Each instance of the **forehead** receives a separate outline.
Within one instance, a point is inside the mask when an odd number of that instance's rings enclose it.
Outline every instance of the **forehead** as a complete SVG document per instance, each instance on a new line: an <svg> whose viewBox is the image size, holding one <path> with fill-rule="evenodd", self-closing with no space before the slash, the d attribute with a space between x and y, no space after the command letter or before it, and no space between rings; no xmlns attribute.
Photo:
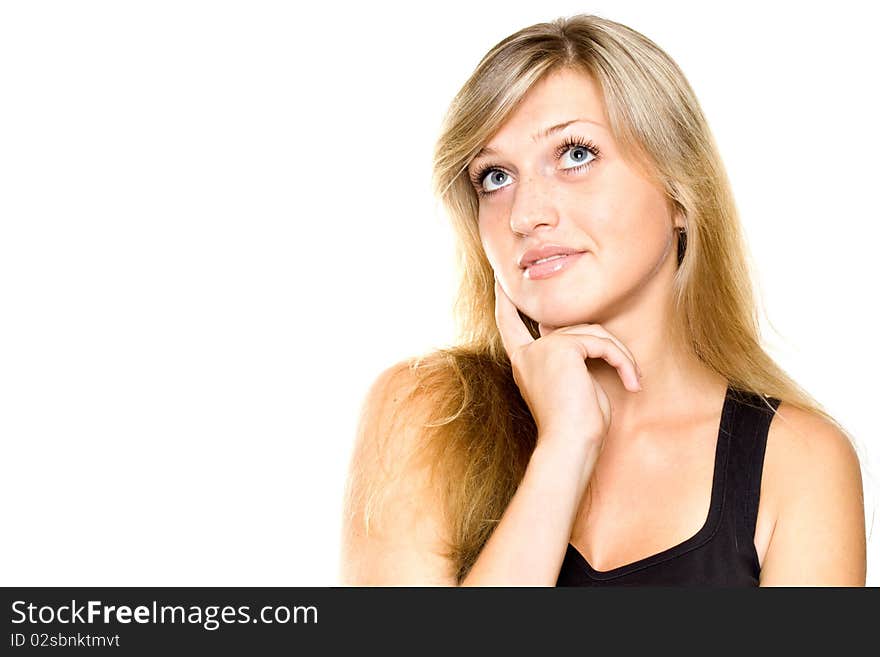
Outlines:
<svg viewBox="0 0 880 657"><path fill-rule="evenodd" d="M566 69L552 73L534 85L525 96L521 103L492 138L489 145L503 148L505 144L523 143L533 139L540 139L539 134L548 127L575 119L582 119L607 126L606 113L600 89L590 76L585 73Z"/></svg>

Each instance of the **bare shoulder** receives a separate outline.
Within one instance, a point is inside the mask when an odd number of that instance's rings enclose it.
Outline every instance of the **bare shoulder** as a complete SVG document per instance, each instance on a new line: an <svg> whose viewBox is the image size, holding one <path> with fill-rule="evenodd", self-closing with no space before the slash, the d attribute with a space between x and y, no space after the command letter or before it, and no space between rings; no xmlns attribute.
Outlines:
<svg viewBox="0 0 880 657"><path fill-rule="evenodd" d="M866 548L862 478L859 458L847 436L822 415L782 402L772 421L768 435L761 495L772 501L775 520L761 572L761 585L829 585L833 586L864 585L866 572Z"/></svg>
<svg viewBox="0 0 880 657"><path fill-rule="evenodd" d="M832 423L820 415L783 402L772 421L768 433L766 458L771 461L775 479L782 484L778 493L787 497L796 497L806 492L804 488L820 490L830 488L836 477L861 488L861 471L859 459L847 436Z"/></svg>
<svg viewBox="0 0 880 657"><path fill-rule="evenodd" d="M346 483L340 563L340 580L343 585L370 586L427 585L455 585L451 564L442 554L445 548L445 534L437 488L431 478L430 466L421 459L425 437L425 424L431 420L430 400L421 393L411 359L393 364L381 372L372 383L363 400Z"/></svg>

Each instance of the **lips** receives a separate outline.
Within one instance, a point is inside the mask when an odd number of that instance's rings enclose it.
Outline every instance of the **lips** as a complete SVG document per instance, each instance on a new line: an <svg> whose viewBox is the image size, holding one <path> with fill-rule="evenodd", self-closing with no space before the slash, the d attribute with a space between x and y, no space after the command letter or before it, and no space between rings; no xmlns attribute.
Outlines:
<svg viewBox="0 0 880 657"><path fill-rule="evenodd" d="M523 270L523 274L524 278L532 281L537 281L557 276L571 267L585 255L585 252L573 253L575 254L558 255L543 259L537 261Z"/></svg>
<svg viewBox="0 0 880 657"><path fill-rule="evenodd" d="M539 247L530 249L524 252L519 259L518 264L521 269L525 269L539 261L557 256L583 253L585 250L568 247L556 244L546 244Z"/></svg>

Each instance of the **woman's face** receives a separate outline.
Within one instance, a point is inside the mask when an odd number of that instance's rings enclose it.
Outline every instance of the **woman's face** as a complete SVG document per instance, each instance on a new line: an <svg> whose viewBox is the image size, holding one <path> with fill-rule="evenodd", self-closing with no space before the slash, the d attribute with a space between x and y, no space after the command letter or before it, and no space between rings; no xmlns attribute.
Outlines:
<svg viewBox="0 0 880 657"><path fill-rule="evenodd" d="M622 160L609 131L600 91L590 77L572 70L556 71L533 87L515 112L490 141L491 154L478 153L467 169L472 180L481 175L474 188L488 193L479 200L479 232L485 253L505 291L519 308L532 319L552 327L584 323L601 323L628 311L655 276L674 274L676 258L674 222L663 193ZM526 251L547 244L572 248L584 253L544 265L545 272L563 266L542 279L535 268L524 271L518 262ZM539 133L561 122L569 125L545 137Z"/></svg>

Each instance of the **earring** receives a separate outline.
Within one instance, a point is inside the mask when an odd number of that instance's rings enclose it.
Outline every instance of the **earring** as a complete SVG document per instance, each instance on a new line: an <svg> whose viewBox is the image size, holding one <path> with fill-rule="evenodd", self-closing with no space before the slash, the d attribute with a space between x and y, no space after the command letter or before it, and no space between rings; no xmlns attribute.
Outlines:
<svg viewBox="0 0 880 657"><path fill-rule="evenodd" d="M678 233L678 246L677 255L678 265L681 265L684 255L686 249L687 241L687 231L686 227L677 227Z"/></svg>

